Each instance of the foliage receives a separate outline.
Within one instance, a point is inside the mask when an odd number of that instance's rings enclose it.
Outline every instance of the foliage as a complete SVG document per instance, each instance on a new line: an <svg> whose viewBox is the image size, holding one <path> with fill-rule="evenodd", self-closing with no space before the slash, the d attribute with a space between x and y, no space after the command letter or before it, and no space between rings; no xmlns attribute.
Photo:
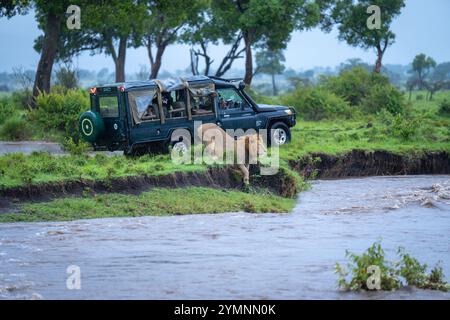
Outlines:
<svg viewBox="0 0 450 320"><path fill-rule="evenodd" d="M353 107L361 104L364 98L368 96L373 87L379 86L382 87L388 87L390 86L388 78L382 75L369 73L368 71L361 67L356 67L349 70L345 70L338 75L340 76L325 76L321 78L320 85L348 101Z"/></svg>
<svg viewBox="0 0 450 320"><path fill-rule="evenodd" d="M3 98L4 99L0 99L0 125L1 125L8 119L16 115L17 111L12 102L11 99Z"/></svg>
<svg viewBox="0 0 450 320"><path fill-rule="evenodd" d="M312 87L298 87L293 93L285 95L281 98L281 102L285 105L293 106L298 113L299 117L302 117L307 120L317 120L337 118L350 118L352 114L352 109L346 101L334 94L322 88Z"/></svg>
<svg viewBox="0 0 450 320"><path fill-rule="evenodd" d="M36 102L37 109L30 112L29 116L31 120L37 122L45 129L55 129L63 131L66 137L73 139L76 143L79 141L78 120L80 113L89 109L89 98L87 93L83 90L70 90L65 94L60 94L54 93L46 94L42 94L37 97Z"/></svg>
<svg viewBox="0 0 450 320"><path fill-rule="evenodd" d="M6 140L24 140L28 139L31 135L30 129L26 121L22 117L18 116L14 116L6 118L7 119L0 128L0 137Z"/></svg>
<svg viewBox="0 0 450 320"><path fill-rule="evenodd" d="M450 115L450 100L444 99L439 105L439 114L444 115Z"/></svg>
<svg viewBox="0 0 450 320"><path fill-rule="evenodd" d="M394 116L394 120L392 124L392 132L394 136L402 138L404 140L408 140L414 136L416 134L418 126L419 123L418 123L417 119L407 119L400 115Z"/></svg>
<svg viewBox="0 0 450 320"><path fill-rule="evenodd" d="M396 274L396 271L393 264L385 259L385 253L379 242L375 243L361 255L359 255L346 251L346 256L350 261L347 267L351 273L351 278L347 281L348 272L346 268L337 263L335 269L339 277L338 282L338 286L346 290L358 291L363 290L369 290L368 286L369 278L373 275L367 271L370 266L377 266L380 271L380 286L382 290L394 290L399 288L401 284Z"/></svg>
<svg viewBox="0 0 450 320"><path fill-rule="evenodd" d="M427 264L422 264L415 258L409 255L403 248L399 248L397 252L400 259L397 263L386 260L384 251L381 246L381 242L377 242L360 255L355 254L347 251L346 255L350 260L346 268L337 263L334 269L338 275L338 287L347 290L355 291L366 290L374 290L374 287L369 288L367 284L372 283L373 273L369 272L370 268L374 266L379 268L380 289L391 291L406 285L424 289L447 291L450 289L449 285L445 281L445 277L441 266L437 265L431 270L430 274L426 274ZM352 273L349 280L349 273Z"/></svg>
<svg viewBox="0 0 450 320"><path fill-rule="evenodd" d="M345 41L351 46L360 47L364 49L375 49L377 52L377 61L375 71L379 73L381 69L382 58L388 46L392 45L395 39L395 35L391 30L391 24L395 17L399 15L402 9L405 5L404 0L360 0L356 1L350 0L338 0L335 7L333 9L332 16L335 23L338 24L339 35L339 39ZM372 30L367 27L367 19L370 17L366 10L373 5L379 6L381 13L381 23L380 28Z"/></svg>
<svg viewBox="0 0 450 320"><path fill-rule="evenodd" d="M361 107L364 112L369 114L373 114L378 112L382 109L384 109L395 115L396 114L403 114L405 107L404 95L397 89L391 85L383 85L377 84L372 87L367 95L361 102Z"/></svg>
<svg viewBox="0 0 450 320"><path fill-rule="evenodd" d="M434 59L430 57L427 57L424 53L416 55L412 63L412 71L416 73L418 81L419 90L423 89L425 82L425 80L429 73L431 69L435 67L436 63Z"/></svg>
<svg viewBox="0 0 450 320"><path fill-rule="evenodd" d="M56 78L56 85L63 87L67 89L76 89L78 86L78 80L77 71L73 69L69 66L62 66L57 70L55 74Z"/></svg>

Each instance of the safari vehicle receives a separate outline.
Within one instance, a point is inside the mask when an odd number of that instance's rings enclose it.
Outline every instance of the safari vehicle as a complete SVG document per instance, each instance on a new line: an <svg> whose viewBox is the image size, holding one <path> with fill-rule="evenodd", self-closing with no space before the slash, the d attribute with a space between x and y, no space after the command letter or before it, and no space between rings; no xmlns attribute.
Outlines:
<svg viewBox="0 0 450 320"><path fill-rule="evenodd" d="M287 143L291 137L290 128L296 124L296 115L294 109L287 107L256 104L244 90L246 84L237 81L205 76L194 76L184 79L172 79L165 81L153 80L105 85L90 89L91 110L82 114L79 120L79 128L82 136L86 141L91 142L96 150L123 150L125 154L133 154L143 152L151 152L168 146L179 147L183 141L183 137L173 142L172 135L177 128L188 129L192 137L194 133L194 121L202 121L202 123L215 123L224 129L273 129L268 142L280 145Z"/></svg>

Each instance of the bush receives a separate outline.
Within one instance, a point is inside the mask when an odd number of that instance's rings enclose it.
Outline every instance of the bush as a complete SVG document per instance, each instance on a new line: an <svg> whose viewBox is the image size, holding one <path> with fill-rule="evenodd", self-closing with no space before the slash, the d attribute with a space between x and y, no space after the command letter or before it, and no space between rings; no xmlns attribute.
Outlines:
<svg viewBox="0 0 450 320"><path fill-rule="evenodd" d="M320 82L320 86L328 90L347 101L352 106L358 106L365 113L377 113L383 108L393 114L403 113L405 106L404 96L400 91L390 84L389 79L383 75L371 73L361 67L357 67L350 70L344 71L338 76L323 77Z"/></svg>
<svg viewBox="0 0 450 320"><path fill-rule="evenodd" d="M429 289L434 290L449 291L450 287L445 281L445 277L442 268L439 264L434 267L429 274L426 273L427 269L427 264L422 264L415 258L410 256L403 248L399 248L397 253L400 258L398 262L394 263L386 260L384 251L381 247L380 242L376 242L360 256L347 251L346 255L350 260L346 268L337 263L335 267L335 271L338 275L338 286L345 290L350 290L354 291L378 289L392 291L406 285L410 286L414 286L421 289ZM379 282L376 286L375 271L376 267L379 272ZM348 279L349 272L351 272L351 278Z"/></svg>
<svg viewBox="0 0 450 320"><path fill-rule="evenodd" d="M418 120L414 119L407 119L403 117L403 116L399 114L399 115L395 116L392 125L392 134L397 137L401 138L404 140L408 140L415 135L419 126Z"/></svg>
<svg viewBox="0 0 450 320"><path fill-rule="evenodd" d="M0 130L0 136L7 140L24 140L28 139L31 135L31 133L27 123L23 118L17 116L13 116L5 121L3 125Z"/></svg>
<svg viewBox="0 0 450 320"><path fill-rule="evenodd" d="M346 279L348 272L345 268L338 264L335 267L336 273L339 275L338 286L346 290L358 291L361 290L370 290L374 288L368 288L369 278L373 274L367 271L374 266L378 267L380 272L380 288L383 290L394 290L399 288L401 284L396 275L396 272L393 264L385 259L385 253L378 241L372 245L369 249L361 255L357 255L347 251L346 255L350 260L348 267L352 274L350 281Z"/></svg>
<svg viewBox="0 0 450 320"><path fill-rule="evenodd" d="M388 78L382 75L370 73L363 68L359 67L354 68L343 72L338 76L323 77L320 82L320 85L346 100L350 105L355 106L360 105L363 99L368 96L372 88L377 85L384 86L391 86Z"/></svg>
<svg viewBox="0 0 450 320"><path fill-rule="evenodd" d="M16 109L13 104L9 99L8 99L5 98L0 100L0 125L1 125L8 119L16 115L17 112Z"/></svg>
<svg viewBox="0 0 450 320"><path fill-rule="evenodd" d="M400 114L404 112L405 106L404 95L399 90L394 87L390 85L382 85L378 84L371 88L367 95L361 102L361 106L362 110L366 113L376 113L384 109L395 115Z"/></svg>
<svg viewBox="0 0 450 320"><path fill-rule="evenodd" d="M450 115L450 101L449 101L446 99L444 99L439 105L439 114L444 115Z"/></svg>
<svg viewBox="0 0 450 320"><path fill-rule="evenodd" d="M45 129L55 129L64 131L66 138L71 138L77 144L80 138L78 130L78 119L81 112L89 109L89 98L87 92L79 90L70 90L65 94L55 94L57 93L43 94L39 95L36 100L36 104L37 108L30 113L30 118L40 124Z"/></svg>
<svg viewBox="0 0 450 320"><path fill-rule="evenodd" d="M325 89L317 87L298 87L293 93L285 95L281 99L282 104L293 106L299 114L299 116L307 120L316 120L338 118L350 118L352 115L352 109L346 101Z"/></svg>
<svg viewBox="0 0 450 320"><path fill-rule="evenodd" d="M421 101L424 100L424 95L422 94L417 94L416 99L417 101Z"/></svg>

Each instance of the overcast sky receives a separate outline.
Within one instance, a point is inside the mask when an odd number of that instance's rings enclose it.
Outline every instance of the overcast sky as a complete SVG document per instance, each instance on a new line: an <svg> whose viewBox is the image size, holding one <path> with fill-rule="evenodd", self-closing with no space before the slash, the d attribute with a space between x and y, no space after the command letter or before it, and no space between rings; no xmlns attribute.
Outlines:
<svg viewBox="0 0 450 320"><path fill-rule="evenodd" d="M395 44L387 49L383 63L404 64L411 62L414 56L420 52L432 56L437 62L450 61L450 0L407 0L406 5L401 14L394 22L392 28L397 37ZM337 40L337 31L326 34L317 29L306 32L294 32L285 53L286 59L286 66L298 70L311 68L315 66L335 66L347 59L358 57L369 63L374 63L376 53L351 47ZM32 47L35 38L41 34L34 19L34 15L30 14L26 16L18 16L8 20L4 18L0 19L0 71L11 71L12 67L21 66L27 69L35 69L39 59L38 55ZM189 54L188 47L181 45L173 45L168 48L163 60L162 69L170 71L187 68L189 64ZM111 57L101 55L91 56L86 52L74 61L79 68L94 70L99 70L104 67L115 70ZM126 73L132 73L138 71L141 65L148 64L148 59L144 48L138 49L129 49L126 64ZM211 47L210 51L215 60L219 61L226 50L223 46ZM234 68L243 68L243 59L235 63Z"/></svg>

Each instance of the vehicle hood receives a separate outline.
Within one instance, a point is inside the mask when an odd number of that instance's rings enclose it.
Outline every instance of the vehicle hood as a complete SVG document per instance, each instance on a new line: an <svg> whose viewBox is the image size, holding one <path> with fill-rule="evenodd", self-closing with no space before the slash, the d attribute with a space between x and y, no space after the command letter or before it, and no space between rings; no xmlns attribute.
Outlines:
<svg viewBox="0 0 450 320"><path fill-rule="evenodd" d="M290 108L286 106L277 105L259 104L258 103L258 107L261 112L278 111L289 110Z"/></svg>

